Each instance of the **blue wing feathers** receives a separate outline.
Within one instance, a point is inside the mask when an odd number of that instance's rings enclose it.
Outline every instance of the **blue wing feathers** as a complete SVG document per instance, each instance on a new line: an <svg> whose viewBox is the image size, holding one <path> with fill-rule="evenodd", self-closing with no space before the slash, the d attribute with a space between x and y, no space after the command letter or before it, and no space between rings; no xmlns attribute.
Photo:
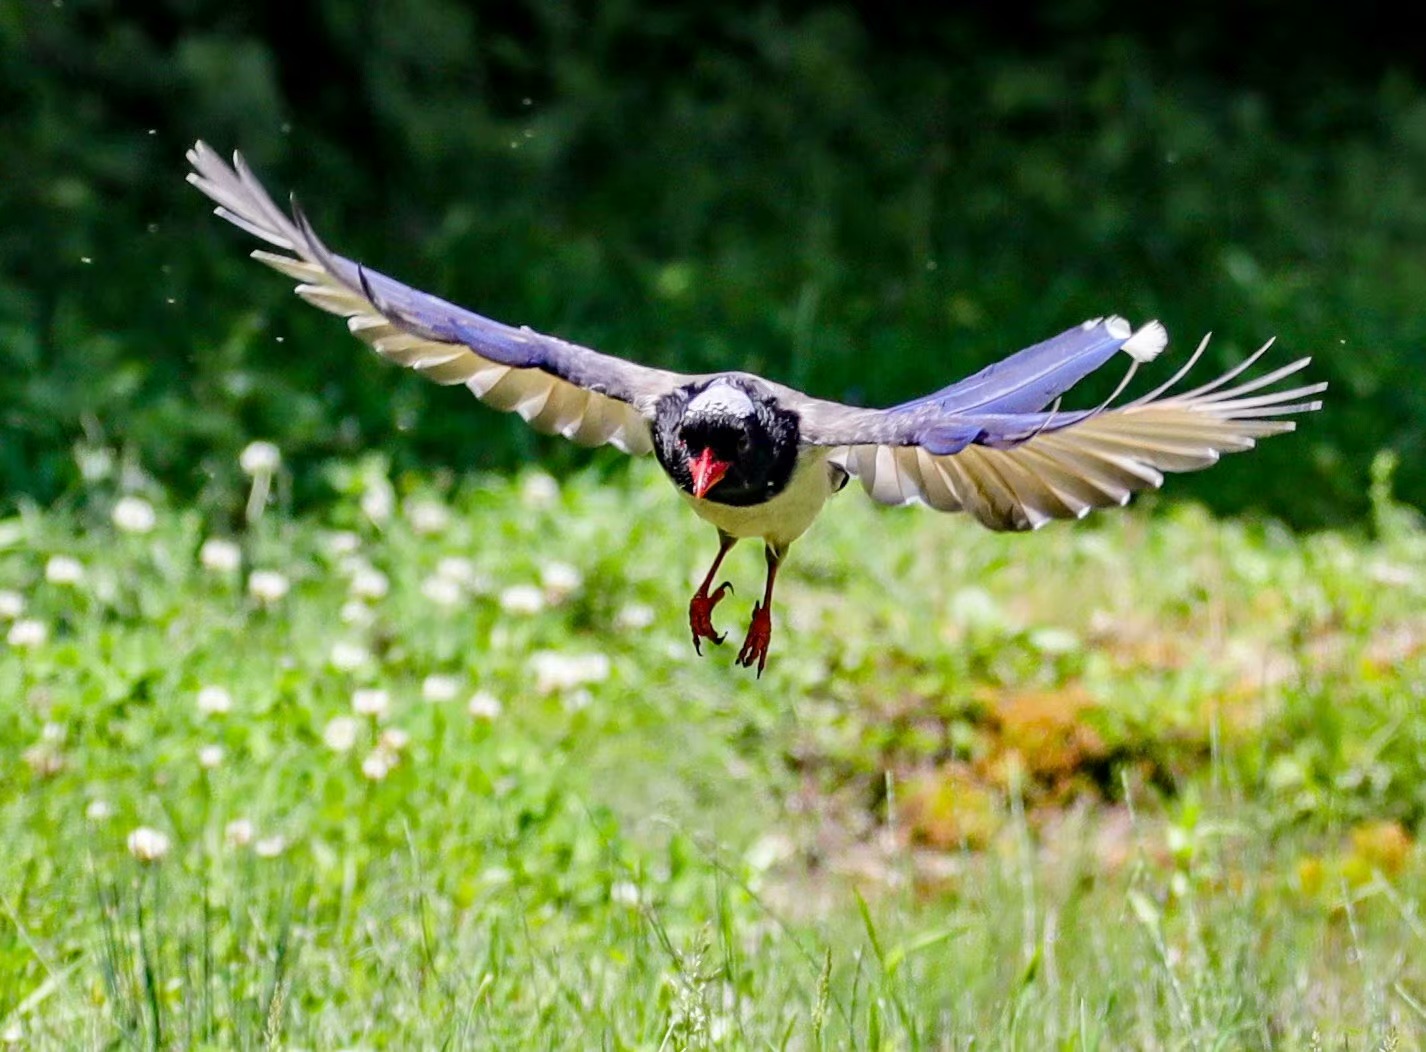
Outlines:
<svg viewBox="0 0 1426 1052"><path fill-rule="evenodd" d="M972 413L978 416L1037 413L1087 375L1106 364L1132 338L1128 324L1114 317L1074 328L1021 351L939 391L891 408L892 413L933 406L945 413Z"/></svg>

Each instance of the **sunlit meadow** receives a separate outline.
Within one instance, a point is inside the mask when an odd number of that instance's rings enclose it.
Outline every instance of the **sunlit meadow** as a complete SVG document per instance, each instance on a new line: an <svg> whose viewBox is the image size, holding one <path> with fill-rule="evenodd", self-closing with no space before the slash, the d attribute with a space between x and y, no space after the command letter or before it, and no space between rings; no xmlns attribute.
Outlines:
<svg viewBox="0 0 1426 1052"><path fill-rule="evenodd" d="M331 500L298 508L279 449L256 442L242 454L249 490L226 519L170 503L141 473L93 470L91 490L52 510L26 509L0 527L0 1042L23 1047L1044 1048L1420 1048L1426 1020L1426 873L1415 839L1426 805L1426 532L1390 499L1390 462L1380 461L1370 531L1296 536L1268 522L1216 521L1195 507L1154 504L1027 536L997 536L929 512L879 510L850 490L797 547L781 583L771 662L761 682L731 662L761 580L761 553L745 545L727 563L738 592L717 610L731 643L697 659L688 640L686 600L716 543L647 464L626 473L469 479L455 486L389 474L378 458L328 468Z"/></svg>

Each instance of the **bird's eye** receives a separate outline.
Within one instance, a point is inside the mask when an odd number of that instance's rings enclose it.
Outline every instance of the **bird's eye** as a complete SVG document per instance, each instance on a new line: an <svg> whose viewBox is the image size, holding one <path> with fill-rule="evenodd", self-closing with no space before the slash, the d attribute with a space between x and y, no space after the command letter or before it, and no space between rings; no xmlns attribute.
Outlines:
<svg viewBox="0 0 1426 1052"><path fill-rule="evenodd" d="M738 454L745 455L751 451L753 445L751 436L747 433L743 433L739 435L738 444Z"/></svg>

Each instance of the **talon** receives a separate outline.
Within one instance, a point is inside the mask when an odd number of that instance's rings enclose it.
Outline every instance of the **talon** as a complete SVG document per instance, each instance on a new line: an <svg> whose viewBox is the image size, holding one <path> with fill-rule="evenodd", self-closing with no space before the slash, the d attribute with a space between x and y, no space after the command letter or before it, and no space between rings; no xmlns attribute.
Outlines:
<svg viewBox="0 0 1426 1052"><path fill-rule="evenodd" d="M756 663L759 678L764 670L769 650L771 635L771 617L770 608L761 603L755 605L748 632L736 662L743 667L750 668Z"/></svg>
<svg viewBox="0 0 1426 1052"><path fill-rule="evenodd" d="M726 638L726 633L718 633L713 626L712 619L713 610L725 595L732 592L731 584L725 581L710 594L705 589L695 594L690 603L689 612L690 625L695 653L701 656L701 641L706 638L716 645L721 645Z"/></svg>

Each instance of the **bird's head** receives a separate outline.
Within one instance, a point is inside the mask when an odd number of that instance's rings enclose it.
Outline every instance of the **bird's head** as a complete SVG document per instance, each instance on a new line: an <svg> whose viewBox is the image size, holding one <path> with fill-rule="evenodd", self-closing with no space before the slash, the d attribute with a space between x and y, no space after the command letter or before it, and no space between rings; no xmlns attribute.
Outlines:
<svg viewBox="0 0 1426 1052"><path fill-rule="evenodd" d="M795 465L798 438L797 415L779 405L771 391L736 377L723 377L682 389L656 420L656 444L660 462L681 488L699 498L729 504L754 504L771 498L785 486Z"/></svg>

